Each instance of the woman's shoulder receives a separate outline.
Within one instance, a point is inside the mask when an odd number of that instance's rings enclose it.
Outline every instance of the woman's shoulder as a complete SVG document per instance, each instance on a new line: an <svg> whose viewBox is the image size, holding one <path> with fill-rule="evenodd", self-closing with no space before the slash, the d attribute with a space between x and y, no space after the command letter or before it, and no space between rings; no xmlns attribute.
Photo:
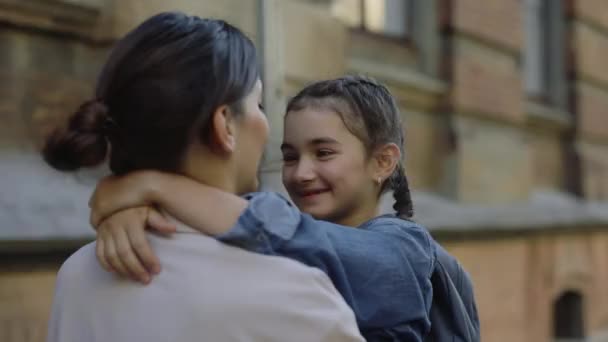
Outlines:
<svg viewBox="0 0 608 342"><path fill-rule="evenodd" d="M92 242L86 245L85 245L71 255L64 261L57 274L57 286L61 285L62 288L74 289L74 287L79 288L83 283L92 278L107 275L111 275L111 273L104 271L101 266L97 261L95 252L96 242Z"/></svg>

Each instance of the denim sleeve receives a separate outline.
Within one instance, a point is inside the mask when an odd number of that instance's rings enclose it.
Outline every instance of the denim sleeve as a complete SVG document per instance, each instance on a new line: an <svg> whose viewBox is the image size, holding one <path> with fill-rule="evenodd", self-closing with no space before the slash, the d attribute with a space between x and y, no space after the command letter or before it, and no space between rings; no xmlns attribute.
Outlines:
<svg viewBox="0 0 608 342"><path fill-rule="evenodd" d="M450 270L454 270L449 274L453 278L454 284L462 301L463 305L466 310L465 314L467 317L471 327L470 333L474 341L480 341L480 325L474 293L474 287L471 279L469 275L459 262L453 257L441 246L437 244L438 260L441 255L448 256L446 257L440 258L446 260L446 263L451 262Z"/></svg>
<svg viewBox="0 0 608 342"><path fill-rule="evenodd" d="M392 221L380 220L365 229L357 229L316 220L300 212L284 198L274 193L255 193L248 196L249 206L229 232L217 237L221 241L259 253L289 257L310 266L319 268L328 275L337 289L354 311L361 334L369 341L421 341L430 328L429 314L432 297L430 278L435 256L429 233L424 228L413 225L407 229Z"/></svg>
<svg viewBox="0 0 608 342"><path fill-rule="evenodd" d="M460 293L464 295L462 299L466 308L470 320L474 328L473 337L475 341L480 341L481 336L480 333L480 324L474 294L474 289L472 281L468 273L459 265L460 272L461 278L460 276L458 288Z"/></svg>

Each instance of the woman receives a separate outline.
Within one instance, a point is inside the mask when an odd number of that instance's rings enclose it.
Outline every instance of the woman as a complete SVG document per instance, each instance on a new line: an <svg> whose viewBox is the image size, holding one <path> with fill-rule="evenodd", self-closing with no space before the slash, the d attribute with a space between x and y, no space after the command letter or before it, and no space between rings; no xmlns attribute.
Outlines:
<svg viewBox="0 0 608 342"><path fill-rule="evenodd" d="M429 329L428 314L431 298L430 271L433 266L433 245L427 232L420 227L387 219L376 222L364 230L349 229L303 215L282 198L273 194L253 194L246 200L236 195L252 191L256 186L256 172L268 131L267 124L258 107L261 86L246 68L222 77L220 61L230 61L229 54L242 54L239 45L226 45L215 49L218 58L208 63L187 55L177 63L164 62L166 55L172 55L191 40L170 43L165 51L135 50L138 62L128 66L109 63L105 74L112 79L111 86L101 77L98 91L98 100L86 105L82 113L98 105L108 110L102 115L76 115L70 121L69 130L50 139L45 152L46 159L53 166L66 170L102 163L110 143L110 166L114 174L131 173L136 181L150 179L160 186L155 177L165 178L170 190L179 199L176 203L180 210L165 205L170 212L196 212L213 219L201 224L203 232L227 243L261 253L286 256L319 268L326 272L356 313L359 326L365 337L371 340L383 339L420 341ZM374 180L368 190L380 193L384 179L390 177L399 158L396 144L387 143L368 172ZM193 211L179 202L194 194L188 190L193 186L203 192ZM100 241L97 248L111 254L114 246ZM217 87L217 80L226 76L230 81L225 88ZM141 73L152 61L157 67L153 73ZM128 241L129 232L117 236L117 241ZM147 129L143 135L139 128L141 121L146 121ZM237 85L240 76L244 78L242 92ZM251 83L255 84L251 95L246 95ZM143 169L157 170L138 173L134 172ZM189 224L188 214L182 220ZM165 39L164 33L155 38ZM176 81L166 83L167 77ZM178 173L187 176L180 180ZM142 48L136 43L134 49Z"/></svg>
<svg viewBox="0 0 608 342"><path fill-rule="evenodd" d="M219 190L217 199L230 192L246 192L256 187L256 169L268 131L266 119L260 109L261 88L253 43L239 30L223 21L202 19L178 13L161 13L145 21L117 43L102 70L96 90L96 98L86 102L70 118L66 128L57 131L48 139L44 152L45 160L56 168L67 171L102 163L108 154L112 173L121 174L145 168L180 174ZM362 341L353 313L325 274L318 270L286 258L269 257L229 246L180 224L180 229L170 240L154 237L150 239L157 253L161 255L168 268L143 290L138 284L123 281L104 271L96 261L94 243L82 247L65 261L58 273L48 336L48 342L113 341L192 341L196 340L225 341ZM251 282L258 277L266 281Z"/></svg>

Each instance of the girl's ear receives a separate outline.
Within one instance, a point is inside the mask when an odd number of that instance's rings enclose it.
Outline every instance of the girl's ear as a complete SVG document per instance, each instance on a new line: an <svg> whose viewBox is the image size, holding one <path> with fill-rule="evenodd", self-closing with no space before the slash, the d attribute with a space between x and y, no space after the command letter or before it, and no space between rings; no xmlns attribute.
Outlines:
<svg viewBox="0 0 608 342"><path fill-rule="evenodd" d="M376 149L372 156L373 160L373 173L374 181L376 181L380 184L392 175L395 169L399 163L401 158L401 153L399 148L396 144L392 143L388 143Z"/></svg>
<svg viewBox="0 0 608 342"><path fill-rule="evenodd" d="M234 115L228 105L222 105L215 110L212 115L211 126L211 144L213 148L225 153L233 153L236 147L236 129Z"/></svg>

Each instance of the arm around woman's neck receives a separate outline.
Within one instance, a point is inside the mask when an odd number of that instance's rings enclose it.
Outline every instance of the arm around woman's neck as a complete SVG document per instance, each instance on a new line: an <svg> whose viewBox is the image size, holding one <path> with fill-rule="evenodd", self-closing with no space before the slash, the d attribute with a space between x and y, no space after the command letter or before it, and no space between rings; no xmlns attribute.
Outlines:
<svg viewBox="0 0 608 342"><path fill-rule="evenodd" d="M206 234L214 236L227 232L236 224L240 215L244 212L248 205L248 201L234 194L197 182L186 177L163 173L155 173L154 177L158 177L157 181L153 183L148 195L150 200L187 225Z"/></svg>
<svg viewBox="0 0 608 342"><path fill-rule="evenodd" d="M157 205L182 222L208 235L217 235L227 232L237 221L242 212L248 207L248 201L234 194L201 183L183 176L155 171L146 170L138 171L126 175L107 177L99 182L90 202L91 212L91 223L93 227L98 227L101 222L121 210L148 205Z"/></svg>

